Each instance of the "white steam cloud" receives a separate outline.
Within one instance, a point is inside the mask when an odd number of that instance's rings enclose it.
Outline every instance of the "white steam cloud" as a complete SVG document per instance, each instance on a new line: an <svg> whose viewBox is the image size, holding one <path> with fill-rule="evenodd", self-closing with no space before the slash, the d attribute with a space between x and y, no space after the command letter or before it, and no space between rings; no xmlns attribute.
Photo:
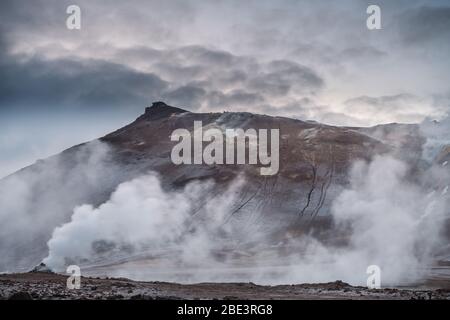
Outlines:
<svg viewBox="0 0 450 320"><path fill-rule="evenodd" d="M351 184L350 188L342 192L334 202L333 214L338 224L345 225L350 228L351 235L348 248L333 255L338 265L348 269L347 272L361 273L361 270L372 264L380 266L383 272L382 281L392 284L414 281L425 275L425 269L432 260L432 255L437 247L441 242L442 221L446 214L446 201L444 188L431 193L423 187L408 180L409 171L405 163L389 157L377 157L369 164L360 161L355 165L351 173Z"/></svg>
<svg viewBox="0 0 450 320"><path fill-rule="evenodd" d="M177 253L176 259L184 263L191 263L209 256L221 233L232 232L230 225L224 224L242 180L238 179L222 194L203 204L205 194L209 196L212 186L211 182L194 182L189 184L180 192L170 192L164 191L156 174L151 173L131 181L120 184L109 200L97 208L90 205L83 205L75 208L71 221L54 230L52 239L48 242L49 256L43 261L56 270L63 270L68 261L79 263L84 261L95 262L96 259L119 258L124 254L133 255L148 253L153 254L166 250ZM204 212L213 213L205 216Z"/></svg>
<svg viewBox="0 0 450 320"><path fill-rule="evenodd" d="M243 231L238 220L227 223L235 199L244 181L236 181L222 195L210 198L213 183L197 182L188 185L181 191L164 191L156 174L150 174L119 185L109 200L97 208L90 205L79 206L74 211L71 221L56 229L49 243L49 256L43 261L58 271L72 263L84 264L90 273L129 277L137 279L190 282L209 281L251 281L259 283L293 283L343 280L355 284L364 285L367 277L366 268L373 264L381 266L383 285L398 285L418 281L425 275L434 255L442 242L441 233L448 206L444 187L433 191L408 178L409 172L406 164L388 156L376 157L371 163L357 162L351 172L350 186L335 199L332 210L335 226L331 240L324 242L307 234L282 244L271 243L268 235L274 226L266 226L266 233ZM339 244L338 238L345 238L346 245ZM205 198L211 199L203 204Z"/></svg>
<svg viewBox="0 0 450 320"><path fill-rule="evenodd" d="M104 193L121 179L120 172L115 165L111 164L109 147L103 143L94 141L49 158L44 161L39 161L33 166L22 170L13 175L0 180L0 272L27 271L33 266L40 262L47 249L46 244L54 228L59 225L68 221L74 207L86 201L95 201L104 197Z"/></svg>

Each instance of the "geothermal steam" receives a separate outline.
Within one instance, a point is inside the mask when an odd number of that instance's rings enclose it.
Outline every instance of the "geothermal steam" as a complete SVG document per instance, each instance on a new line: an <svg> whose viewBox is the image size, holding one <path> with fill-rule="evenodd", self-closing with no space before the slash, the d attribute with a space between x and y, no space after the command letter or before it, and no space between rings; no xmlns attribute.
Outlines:
<svg viewBox="0 0 450 320"><path fill-rule="evenodd" d="M366 270L369 265L378 265L382 271L382 284L398 285L415 281L422 276L440 242L440 234L447 207L445 189L432 190L408 179L409 169L403 162L387 156L375 158L371 163L357 162L351 171L350 184L335 200L332 207L336 236L341 232L346 233L347 245L341 246L328 241L326 245L307 234L283 244L272 244L263 233L244 231L240 223L229 219L232 203L244 182L240 179L231 185L222 195L209 197L212 182L197 182L189 184L181 191L164 191L157 175L152 173L121 184L108 201L96 208L91 205L83 205L75 208L71 221L54 230L52 239L48 242L49 254L44 262L56 270L63 270L66 265L74 263L87 266L88 270L99 263L137 260L146 261L137 266L131 263L119 263L117 268L101 269L110 275L131 277L138 279L191 282L208 281L252 281L260 283L293 283L344 280L353 284L366 284ZM286 255L286 246L290 252Z"/></svg>

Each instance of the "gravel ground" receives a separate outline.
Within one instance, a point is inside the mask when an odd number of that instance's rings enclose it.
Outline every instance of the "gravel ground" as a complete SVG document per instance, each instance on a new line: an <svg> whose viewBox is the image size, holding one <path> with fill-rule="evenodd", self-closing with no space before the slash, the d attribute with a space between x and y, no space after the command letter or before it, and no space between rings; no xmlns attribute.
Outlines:
<svg viewBox="0 0 450 320"><path fill-rule="evenodd" d="M226 300L239 299L445 299L450 300L450 289L406 289L388 288L376 290L370 290L364 287L355 287L340 281L330 283L265 286L256 285L252 283L213 283L183 284L160 282L141 282L120 278L81 278L81 288L69 290L66 286L67 276L52 273L40 272L30 272L18 274L6 274L0 275L0 299L52 299L56 300L85 299L93 300L100 299L142 299L146 300L161 299L222 299Z"/></svg>

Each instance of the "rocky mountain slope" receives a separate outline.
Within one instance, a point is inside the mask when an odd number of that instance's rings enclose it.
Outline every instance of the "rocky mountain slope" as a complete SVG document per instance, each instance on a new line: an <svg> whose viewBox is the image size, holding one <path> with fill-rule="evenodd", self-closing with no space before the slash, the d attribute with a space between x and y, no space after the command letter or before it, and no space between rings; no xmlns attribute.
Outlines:
<svg viewBox="0 0 450 320"><path fill-rule="evenodd" d="M239 230L238 234L244 235L250 232L264 232L273 244L312 231L319 236L325 235L334 225L329 213L331 202L349 182L348 173L354 161L360 159L368 161L378 154L397 154L410 164L412 174L417 174L423 166L421 157L424 140L416 125L386 125L369 128L338 127L287 118L245 113L193 113L158 102L149 107L134 122L97 140L75 146L57 155L38 162L0 181L0 271L25 271L40 263L48 254L47 244L55 228L70 221L74 207L86 204L96 207L108 200L115 189L122 183L150 172L156 172L159 176L163 190L181 190L194 181L212 181L212 187L196 201L197 207L192 212L193 217L213 199L226 191L236 179L240 178L245 182L230 204L224 220L233 222ZM169 139L174 129L183 128L192 131L194 121L202 121L205 128L280 129L280 172L273 176L260 176L259 165L174 165L169 157L175 143ZM446 155L442 153L437 161L445 162ZM328 241L346 241L335 236ZM100 243L98 250L105 250Z"/></svg>

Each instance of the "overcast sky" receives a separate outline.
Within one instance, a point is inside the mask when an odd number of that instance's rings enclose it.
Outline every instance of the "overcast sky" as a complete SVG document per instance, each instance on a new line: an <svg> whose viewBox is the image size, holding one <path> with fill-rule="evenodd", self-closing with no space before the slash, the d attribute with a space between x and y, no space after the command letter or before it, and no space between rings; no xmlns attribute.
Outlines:
<svg viewBox="0 0 450 320"><path fill-rule="evenodd" d="M0 9L0 177L72 145L98 137L135 119L152 101L163 100L169 104L193 111L247 111L315 120L330 124L366 126L391 122L419 122L428 117L435 119L443 118L449 110L450 90L450 1L392 0L388 1L334 0L313 1L215 0L108 1L104 0L1 0ZM378 4L381 8L382 30L368 30L366 26L368 4ZM66 7L76 3L81 9L81 30L67 30L66 25Z"/></svg>

